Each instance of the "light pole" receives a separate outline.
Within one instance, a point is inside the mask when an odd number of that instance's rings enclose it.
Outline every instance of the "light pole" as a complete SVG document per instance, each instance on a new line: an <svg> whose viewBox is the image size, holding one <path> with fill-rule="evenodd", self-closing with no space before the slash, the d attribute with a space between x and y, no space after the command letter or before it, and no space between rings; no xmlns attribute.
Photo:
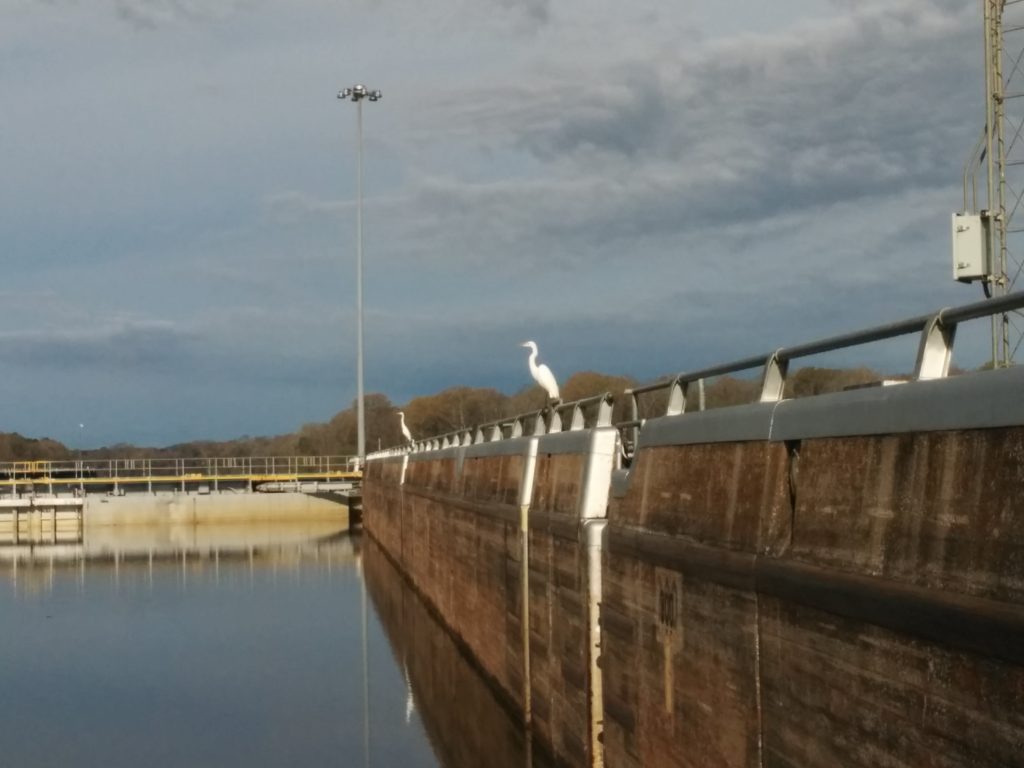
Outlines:
<svg viewBox="0 0 1024 768"><path fill-rule="evenodd" d="M358 84L338 92L337 97L355 102L357 106L357 216L356 223L357 261L357 451L361 468L365 460L365 418L363 362L363 257L362 212L363 149L362 134L362 103L365 98L375 103L383 96L380 90L368 90L364 85Z"/></svg>

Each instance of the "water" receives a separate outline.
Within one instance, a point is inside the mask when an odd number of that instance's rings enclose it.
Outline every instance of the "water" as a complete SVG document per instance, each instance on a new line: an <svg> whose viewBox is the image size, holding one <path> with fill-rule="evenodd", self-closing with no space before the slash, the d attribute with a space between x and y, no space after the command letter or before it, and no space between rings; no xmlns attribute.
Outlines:
<svg viewBox="0 0 1024 768"><path fill-rule="evenodd" d="M109 534L100 547L35 547L31 562L4 548L0 569L0 627L0 766L278 766L282 765L395 766L525 766L531 761L520 729L375 545L357 537L281 529L203 535L203 542L187 531L148 542L136 529L119 541Z"/></svg>

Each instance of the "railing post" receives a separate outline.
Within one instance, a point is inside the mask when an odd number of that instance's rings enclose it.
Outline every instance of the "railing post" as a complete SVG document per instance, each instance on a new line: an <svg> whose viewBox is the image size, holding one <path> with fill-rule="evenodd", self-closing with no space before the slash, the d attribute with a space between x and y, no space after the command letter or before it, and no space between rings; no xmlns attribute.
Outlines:
<svg viewBox="0 0 1024 768"><path fill-rule="evenodd" d="M562 421L561 416L557 408L552 408L548 419L546 432L549 434L554 434L562 431Z"/></svg>
<svg viewBox="0 0 1024 768"><path fill-rule="evenodd" d="M914 379L919 380L927 380L947 377L952 355L952 349L956 331L956 324L944 324L942 320L942 310L928 322L922 331L916 361Z"/></svg>
<svg viewBox="0 0 1024 768"><path fill-rule="evenodd" d="M570 418L570 425L569 429L572 431L578 431L583 430L585 426L583 410L579 404L573 406Z"/></svg>
<svg viewBox="0 0 1024 768"><path fill-rule="evenodd" d="M688 385L677 377L671 384L669 388L669 394L666 409L666 415L670 416L675 415L682 415L685 411Z"/></svg>
<svg viewBox="0 0 1024 768"><path fill-rule="evenodd" d="M780 358L777 350L766 360L763 372L760 403L777 402L783 399L788 367L788 361Z"/></svg>

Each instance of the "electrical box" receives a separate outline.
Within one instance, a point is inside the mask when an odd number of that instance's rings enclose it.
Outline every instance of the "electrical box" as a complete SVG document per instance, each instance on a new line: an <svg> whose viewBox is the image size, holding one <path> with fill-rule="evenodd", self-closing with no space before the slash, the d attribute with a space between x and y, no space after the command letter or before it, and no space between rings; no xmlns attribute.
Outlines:
<svg viewBox="0 0 1024 768"><path fill-rule="evenodd" d="M989 216L980 214L954 213L952 217L952 243L953 275L956 280L966 282L988 278L991 274L989 254Z"/></svg>

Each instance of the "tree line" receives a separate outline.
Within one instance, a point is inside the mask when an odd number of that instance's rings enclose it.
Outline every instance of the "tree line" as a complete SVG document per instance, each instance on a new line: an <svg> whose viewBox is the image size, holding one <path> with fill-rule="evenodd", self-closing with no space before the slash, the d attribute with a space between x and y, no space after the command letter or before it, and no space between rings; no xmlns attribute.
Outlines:
<svg viewBox="0 0 1024 768"><path fill-rule="evenodd" d="M267 456L355 455L357 438L356 401L324 422L306 424L294 432L275 436L245 437L222 441L201 440L157 448L121 443L77 452L50 438L28 438L16 433L0 433L0 461L132 458L197 458ZM510 395L491 388L455 386L434 394L417 397L400 407L382 393L368 394L365 399L366 449L399 445L402 441L397 410L403 410L409 427L415 437L434 436L533 411L545 406L545 392L533 385ZM840 369L807 367L795 371L787 378L786 397L800 397L831 392L879 381L887 376L866 367ZM615 420L627 419L623 391L638 384L631 378L584 370L571 376L561 388L565 402L609 392L616 397ZM705 407L710 409L756 401L761 383L756 377L723 376L711 381L705 389ZM664 390L642 398L640 415L644 418L663 414L668 392ZM687 409L697 408L695 391L689 392Z"/></svg>

